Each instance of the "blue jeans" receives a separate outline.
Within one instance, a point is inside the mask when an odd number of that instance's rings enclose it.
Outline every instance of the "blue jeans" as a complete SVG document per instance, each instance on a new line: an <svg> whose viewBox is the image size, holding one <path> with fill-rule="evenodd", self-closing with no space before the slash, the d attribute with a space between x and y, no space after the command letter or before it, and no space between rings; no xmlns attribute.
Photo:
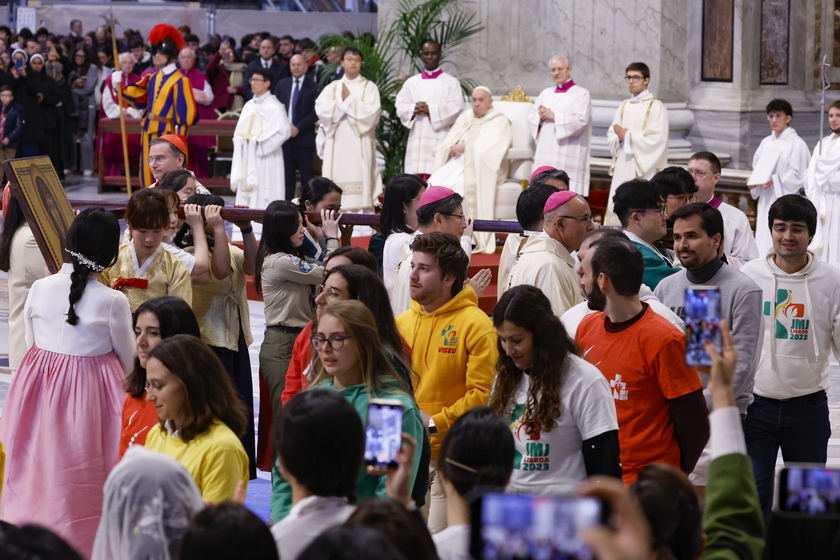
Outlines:
<svg viewBox="0 0 840 560"><path fill-rule="evenodd" d="M776 458L780 447L785 462L803 462L825 464L827 459L827 446L831 431L829 419L827 397L824 390L804 396L782 400L765 398L757 395L747 411L747 416L743 424L748 453L752 460L760 502L766 519L769 515L773 500Z"/></svg>

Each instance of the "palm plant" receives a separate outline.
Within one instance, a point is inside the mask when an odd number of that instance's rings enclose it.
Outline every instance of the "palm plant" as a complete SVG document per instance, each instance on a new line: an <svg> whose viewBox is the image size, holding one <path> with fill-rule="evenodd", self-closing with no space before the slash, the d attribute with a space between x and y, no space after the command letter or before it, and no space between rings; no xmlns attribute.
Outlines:
<svg viewBox="0 0 840 560"><path fill-rule="evenodd" d="M380 30L378 38L369 33L361 32L354 37L345 35L333 34L323 36L318 40L323 53L331 47L343 48L352 46L358 49L363 55L362 76L374 82L379 88L382 114L376 130L377 149L384 158L383 182L387 183L390 178L402 172L409 130L402 125L395 108L395 99L402 82L398 69L409 65L414 72L422 70L417 58L423 43L430 40L439 44L443 53L449 54L471 37L483 30L474 13L461 8L461 0L400 0L393 22L388 28ZM320 75L319 89L323 89L338 65L334 63L326 65ZM467 80L462 80L462 87L468 95L474 84Z"/></svg>

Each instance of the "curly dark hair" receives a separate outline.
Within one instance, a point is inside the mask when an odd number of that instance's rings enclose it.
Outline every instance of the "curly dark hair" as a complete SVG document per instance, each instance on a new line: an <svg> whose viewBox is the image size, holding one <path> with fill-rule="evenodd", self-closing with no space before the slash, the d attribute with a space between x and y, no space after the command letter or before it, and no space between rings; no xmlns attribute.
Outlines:
<svg viewBox="0 0 840 560"><path fill-rule="evenodd" d="M493 321L497 329L503 322L508 321L531 332L533 336L533 363L528 373L530 380L522 421L528 433L535 431L550 433L561 413L561 374L568 365L568 356L577 352L576 344L568 336L558 317L552 313L549 300L538 288L528 285L521 285L508 290L502 297L494 310ZM523 373L506 354L502 347L501 342L497 342L499 353L496 365L497 377L488 405L496 413L504 417L510 417L515 406L514 397L522 377Z"/></svg>

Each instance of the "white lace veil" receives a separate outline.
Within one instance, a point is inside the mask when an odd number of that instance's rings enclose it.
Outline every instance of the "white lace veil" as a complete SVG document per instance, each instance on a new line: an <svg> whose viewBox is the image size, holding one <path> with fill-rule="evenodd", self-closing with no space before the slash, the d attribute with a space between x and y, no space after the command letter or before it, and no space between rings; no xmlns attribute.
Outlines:
<svg viewBox="0 0 840 560"><path fill-rule="evenodd" d="M140 446L131 446L121 461L111 472L105 484L103 510L94 545L92 560L173 560L177 558L179 542L193 515L204 507L201 495L192 477L186 469L171 457L150 451Z"/></svg>

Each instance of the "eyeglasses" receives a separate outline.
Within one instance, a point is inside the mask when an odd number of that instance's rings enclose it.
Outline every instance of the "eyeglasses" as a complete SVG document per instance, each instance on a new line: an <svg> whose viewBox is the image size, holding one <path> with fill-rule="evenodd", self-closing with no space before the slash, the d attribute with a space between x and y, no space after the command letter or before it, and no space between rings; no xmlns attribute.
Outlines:
<svg viewBox="0 0 840 560"><path fill-rule="evenodd" d="M329 299L337 299L341 297L342 293L341 291L333 287L330 287L323 284L316 285L316 297L321 295L322 293L326 293L326 297Z"/></svg>
<svg viewBox="0 0 840 560"><path fill-rule="evenodd" d="M693 170L689 169L688 171L690 175L696 179L702 179L706 177L709 173L703 171Z"/></svg>
<svg viewBox="0 0 840 560"><path fill-rule="evenodd" d="M568 216L563 215L558 217L576 220L582 222L587 227L590 223L594 223L594 219L590 216L584 217L580 217Z"/></svg>
<svg viewBox="0 0 840 560"><path fill-rule="evenodd" d="M161 163L165 162L168 158L167 156L157 156L153 157L149 157L146 162L150 165L154 163Z"/></svg>
<svg viewBox="0 0 840 560"><path fill-rule="evenodd" d="M311 344L316 351L321 351L324 347L325 343L334 351L341 349L343 347L345 340L352 338L351 336L334 334L329 337L325 337L321 335L315 335L310 338Z"/></svg>
<svg viewBox="0 0 840 560"><path fill-rule="evenodd" d="M645 79L643 76L639 75L627 75L624 77L627 82L632 82L641 81Z"/></svg>
<svg viewBox="0 0 840 560"><path fill-rule="evenodd" d="M784 234L789 231L792 234L796 236L804 235L809 233L807 226L797 225L788 225L781 223L777 223L772 226L772 230L776 233L780 234Z"/></svg>
<svg viewBox="0 0 840 560"><path fill-rule="evenodd" d="M667 195L667 200L675 200L682 204L686 204L693 203L697 201L697 197L693 195Z"/></svg>
<svg viewBox="0 0 840 560"><path fill-rule="evenodd" d="M667 215L667 208L663 206L663 207L654 208L638 209L632 209L630 213L635 212L643 214L649 212L656 212L661 215Z"/></svg>
<svg viewBox="0 0 840 560"><path fill-rule="evenodd" d="M444 215L459 218L462 222L466 222L467 218L465 214L461 214L441 213Z"/></svg>
<svg viewBox="0 0 840 560"><path fill-rule="evenodd" d="M250 79L249 77L249 82L265 82L266 80L262 78L251 77Z"/></svg>

